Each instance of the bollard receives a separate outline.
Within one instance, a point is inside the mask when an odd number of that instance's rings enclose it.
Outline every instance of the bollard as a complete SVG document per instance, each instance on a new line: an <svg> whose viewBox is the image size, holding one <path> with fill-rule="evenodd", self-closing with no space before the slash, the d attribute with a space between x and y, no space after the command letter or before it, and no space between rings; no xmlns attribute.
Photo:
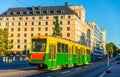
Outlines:
<svg viewBox="0 0 120 77"><path fill-rule="evenodd" d="M5 62L8 63L8 57L6 57Z"/></svg>
<svg viewBox="0 0 120 77"><path fill-rule="evenodd" d="M15 61L15 57L13 57L13 61Z"/></svg>
<svg viewBox="0 0 120 77"><path fill-rule="evenodd" d="M3 62L5 62L5 58L6 59L4 55L3 60Z"/></svg>
<svg viewBox="0 0 120 77"><path fill-rule="evenodd" d="M23 61L22 57L20 57L20 61Z"/></svg>

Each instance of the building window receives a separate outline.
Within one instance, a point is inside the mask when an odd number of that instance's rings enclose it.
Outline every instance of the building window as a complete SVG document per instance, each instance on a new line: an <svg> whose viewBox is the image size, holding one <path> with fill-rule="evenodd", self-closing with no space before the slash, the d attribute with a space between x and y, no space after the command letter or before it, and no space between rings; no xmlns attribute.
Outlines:
<svg viewBox="0 0 120 77"><path fill-rule="evenodd" d="M41 31L41 29L42 28L38 27L38 31Z"/></svg>
<svg viewBox="0 0 120 77"><path fill-rule="evenodd" d="M68 21L68 25L70 25L70 21Z"/></svg>
<svg viewBox="0 0 120 77"><path fill-rule="evenodd" d="M70 37L70 33L67 33L67 37Z"/></svg>
<svg viewBox="0 0 120 77"><path fill-rule="evenodd" d="M68 18L71 18L71 16L68 16Z"/></svg>
<svg viewBox="0 0 120 77"><path fill-rule="evenodd" d="M60 27L61 32L62 31L62 27Z"/></svg>
<svg viewBox="0 0 120 77"><path fill-rule="evenodd" d="M53 21L53 25L55 25L55 21Z"/></svg>
<svg viewBox="0 0 120 77"><path fill-rule="evenodd" d="M13 15L15 13L11 12L10 15Z"/></svg>
<svg viewBox="0 0 120 77"><path fill-rule="evenodd" d="M43 11L43 14L46 14L47 12L48 11Z"/></svg>
<svg viewBox="0 0 120 77"><path fill-rule="evenodd" d="M26 20L28 20L28 17L26 17Z"/></svg>
<svg viewBox="0 0 120 77"><path fill-rule="evenodd" d="M12 26L14 26L14 23L12 23Z"/></svg>
<svg viewBox="0 0 120 77"><path fill-rule="evenodd" d="M6 18L6 20L9 20L9 18Z"/></svg>
<svg viewBox="0 0 120 77"><path fill-rule="evenodd" d="M15 20L14 16L13 19L14 20Z"/></svg>
<svg viewBox="0 0 120 77"><path fill-rule="evenodd" d="M38 11L36 11L36 14L40 14L40 12Z"/></svg>
<svg viewBox="0 0 120 77"><path fill-rule="evenodd" d="M27 28L24 28L24 31L27 31Z"/></svg>
<svg viewBox="0 0 120 77"><path fill-rule="evenodd" d="M40 33L37 34L40 36Z"/></svg>
<svg viewBox="0 0 120 77"><path fill-rule="evenodd" d="M48 22L46 20L45 24L48 25Z"/></svg>
<svg viewBox="0 0 120 77"><path fill-rule="evenodd" d="M23 12L23 14L26 14L26 12Z"/></svg>
<svg viewBox="0 0 120 77"><path fill-rule="evenodd" d="M28 40L24 39L24 43L27 43L27 41Z"/></svg>
<svg viewBox="0 0 120 77"><path fill-rule="evenodd" d="M33 32L32 34L31 32L31 37L34 36Z"/></svg>
<svg viewBox="0 0 120 77"><path fill-rule="evenodd" d="M52 10L49 12L52 14L54 14L54 11Z"/></svg>
<svg viewBox="0 0 120 77"><path fill-rule="evenodd" d="M25 32L24 37L27 37L27 34Z"/></svg>
<svg viewBox="0 0 120 77"><path fill-rule="evenodd" d="M46 15L46 19L49 19L48 15L47 17Z"/></svg>
<svg viewBox="0 0 120 77"><path fill-rule="evenodd" d="M27 24L27 22L25 22L25 27Z"/></svg>
<svg viewBox="0 0 120 77"><path fill-rule="evenodd" d="M18 16L20 13L21 12L17 12Z"/></svg>
<svg viewBox="0 0 120 77"><path fill-rule="evenodd" d="M34 22L32 22L32 25L34 25Z"/></svg>
<svg viewBox="0 0 120 77"><path fill-rule="evenodd" d="M56 19L56 16L53 16L53 19Z"/></svg>
<svg viewBox="0 0 120 77"><path fill-rule="evenodd" d="M34 28L32 26L31 31L34 31Z"/></svg>
<svg viewBox="0 0 120 77"><path fill-rule="evenodd" d="M8 26L8 23L6 23L6 26Z"/></svg>
<svg viewBox="0 0 120 77"><path fill-rule="evenodd" d="M39 18L40 19L42 19L41 15Z"/></svg>
<svg viewBox="0 0 120 77"><path fill-rule="evenodd" d="M20 28L18 28L18 31L20 31Z"/></svg>
<svg viewBox="0 0 120 77"><path fill-rule="evenodd" d="M63 16L60 16L61 19L63 19Z"/></svg>
<svg viewBox="0 0 120 77"><path fill-rule="evenodd" d="M45 37L46 36L49 34L45 33Z"/></svg>
<svg viewBox="0 0 120 77"><path fill-rule="evenodd" d="M19 20L22 20L22 17L19 17Z"/></svg>
<svg viewBox="0 0 120 77"><path fill-rule="evenodd" d="M19 40L18 38L17 43L20 43L20 39Z"/></svg>
<svg viewBox="0 0 120 77"><path fill-rule="evenodd" d="M63 24L61 20L60 23L61 26Z"/></svg>
<svg viewBox="0 0 120 77"><path fill-rule="evenodd" d="M36 17L32 17L33 21L35 18Z"/></svg>
<svg viewBox="0 0 120 77"><path fill-rule="evenodd" d="M11 31L14 31L14 28L11 28Z"/></svg>
<svg viewBox="0 0 120 77"><path fill-rule="evenodd" d="M17 37L20 37L20 34L17 34Z"/></svg>
<svg viewBox="0 0 120 77"><path fill-rule="evenodd" d="M13 34L11 34L11 37L13 37Z"/></svg>
<svg viewBox="0 0 120 77"><path fill-rule="evenodd" d="M20 47L20 45L17 45L18 50Z"/></svg>
<svg viewBox="0 0 120 77"><path fill-rule="evenodd" d="M24 45L24 49L28 48L27 47L27 45Z"/></svg>
<svg viewBox="0 0 120 77"><path fill-rule="evenodd" d="M11 45L11 48L13 48L13 45Z"/></svg>
<svg viewBox="0 0 120 77"><path fill-rule="evenodd" d="M56 13L62 13L62 11L61 10L57 10Z"/></svg>
<svg viewBox="0 0 120 77"><path fill-rule="evenodd" d="M41 25L41 22L38 22L38 25Z"/></svg>
<svg viewBox="0 0 120 77"><path fill-rule="evenodd" d="M46 26L45 31L48 31L48 27L47 28Z"/></svg>
<svg viewBox="0 0 120 77"><path fill-rule="evenodd" d="M13 43L13 39L11 39L11 43Z"/></svg>
<svg viewBox="0 0 120 77"><path fill-rule="evenodd" d="M18 26L20 26L20 22L18 22Z"/></svg>
<svg viewBox="0 0 120 77"><path fill-rule="evenodd" d="M55 29L53 26L52 30L54 31Z"/></svg>
<svg viewBox="0 0 120 77"><path fill-rule="evenodd" d="M70 31L70 27L67 27L67 31Z"/></svg>

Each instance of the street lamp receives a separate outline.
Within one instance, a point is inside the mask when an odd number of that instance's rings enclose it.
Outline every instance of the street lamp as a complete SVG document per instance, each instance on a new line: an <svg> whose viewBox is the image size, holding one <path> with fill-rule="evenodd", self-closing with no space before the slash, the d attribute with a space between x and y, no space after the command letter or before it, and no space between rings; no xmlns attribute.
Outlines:
<svg viewBox="0 0 120 77"><path fill-rule="evenodd" d="M109 67L110 62L109 57L109 51L107 54L107 64ZM111 37L112 35L110 32L109 36Z"/></svg>

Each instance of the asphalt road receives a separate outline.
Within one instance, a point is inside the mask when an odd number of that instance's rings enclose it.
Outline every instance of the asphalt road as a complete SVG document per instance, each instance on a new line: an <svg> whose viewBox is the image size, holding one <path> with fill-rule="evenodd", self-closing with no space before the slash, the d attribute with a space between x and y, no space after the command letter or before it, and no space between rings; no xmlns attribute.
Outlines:
<svg viewBox="0 0 120 77"><path fill-rule="evenodd" d="M105 61L103 62L99 62L91 64L84 66L78 66L73 68L65 69L54 71L41 71L37 69L37 66L30 66L28 63L28 61L21 61L17 60L12 63L0 63L0 77L98 77L103 76L101 75L105 72L104 71L108 69L110 67L116 64L114 63L110 63L110 66L108 67Z"/></svg>

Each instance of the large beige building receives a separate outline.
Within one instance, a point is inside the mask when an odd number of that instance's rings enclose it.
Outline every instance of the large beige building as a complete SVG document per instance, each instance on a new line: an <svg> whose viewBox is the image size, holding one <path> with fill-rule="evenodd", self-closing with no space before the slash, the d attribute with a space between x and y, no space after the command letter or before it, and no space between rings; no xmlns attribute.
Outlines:
<svg viewBox="0 0 120 77"><path fill-rule="evenodd" d="M57 16L59 17L59 21L61 29L62 37L75 41L88 46L92 48L93 40L93 27L85 21L85 9L81 6L68 6L66 3L65 6L55 6L43 7L41 6L37 7L31 6L33 7L23 8L11 8L7 10L7 11L0 15L0 28L8 28L9 32L9 40L11 40L12 44L12 50L10 50L15 52L19 51L23 51L26 49L30 50L31 37L37 35L52 35L53 31L54 31L55 17Z"/></svg>

